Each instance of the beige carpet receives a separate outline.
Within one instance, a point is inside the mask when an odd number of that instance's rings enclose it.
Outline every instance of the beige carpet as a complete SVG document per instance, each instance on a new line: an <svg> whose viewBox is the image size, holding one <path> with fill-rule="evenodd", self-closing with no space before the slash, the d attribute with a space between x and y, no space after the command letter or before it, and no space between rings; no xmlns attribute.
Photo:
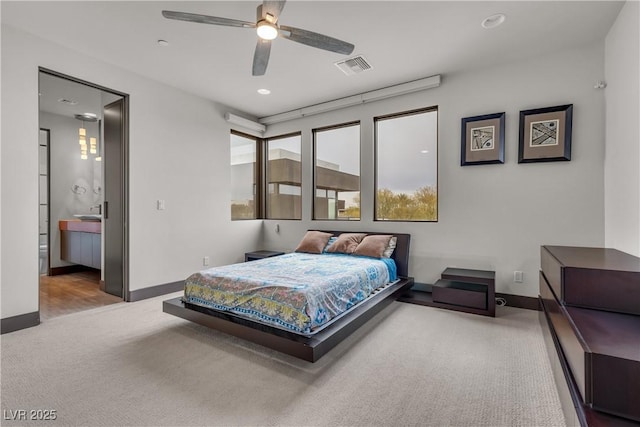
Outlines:
<svg viewBox="0 0 640 427"><path fill-rule="evenodd" d="M315 364L307 363L176 318L161 311L163 297L132 303L123 303L52 319L35 328L1 336L1 377L2 425L154 426L167 425L275 425L560 426L564 423L536 312L499 306L497 319L395 302ZM11 421L11 412L17 410L56 410L56 421Z"/></svg>

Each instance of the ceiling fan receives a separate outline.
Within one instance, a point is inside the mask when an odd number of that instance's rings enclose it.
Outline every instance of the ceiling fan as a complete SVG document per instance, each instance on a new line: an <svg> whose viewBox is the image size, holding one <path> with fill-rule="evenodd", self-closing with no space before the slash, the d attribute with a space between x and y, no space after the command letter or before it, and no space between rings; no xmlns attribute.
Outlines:
<svg viewBox="0 0 640 427"><path fill-rule="evenodd" d="M287 0L274 1L264 0L263 4L257 7L257 23L233 19L173 11L161 11L164 17L170 19L207 24L236 27L253 28L257 30L258 40L254 55L252 72L253 76L260 76L265 74L269 59L272 40L279 36L286 39L320 49L347 55L351 54L354 49L354 45L325 35L302 29L278 24L279 17Z"/></svg>

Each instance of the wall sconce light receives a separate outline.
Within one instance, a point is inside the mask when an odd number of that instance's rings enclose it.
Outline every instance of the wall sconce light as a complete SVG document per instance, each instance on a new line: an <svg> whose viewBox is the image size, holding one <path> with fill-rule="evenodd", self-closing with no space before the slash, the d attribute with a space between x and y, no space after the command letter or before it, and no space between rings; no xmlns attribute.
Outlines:
<svg viewBox="0 0 640 427"><path fill-rule="evenodd" d="M607 84L603 80L599 80L595 82L594 89L602 89L606 88Z"/></svg>
<svg viewBox="0 0 640 427"><path fill-rule="evenodd" d="M71 191L76 194L81 195L85 193L86 193L87 189L85 187L76 184L71 187Z"/></svg>
<svg viewBox="0 0 640 427"><path fill-rule="evenodd" d="M79 130L79 140L81 156L81 159L86 160L87 158L87 151L86 134L86 130L84 127L84 121L82 125L82 126Z"/></svg>
<svg viewBox="0 0 640 427"><path fill-rule="evenodd" d="M84 127L84 121L93 122L97 122L98 120L96 115L91 113L85 113L83 114L76 114L74 117L77 119L82 121L82 127L79 128L79 140L81 159L86 161L88 158L87 149L87 145L86 130ZM90 154L97 154L97 142L96 138L92 137L89 139L90 143Z"/></svg>
<svg viewBox="0 0 640 427"><path fill-rule="evenodd" d="M96 153L95 161L98 162L102 162L101 149L98 139L98 141L96 141L96 150L95 155ZM100 133L101 133L102 126L102 122L100 121L98 121L99 134Z"/></svg>

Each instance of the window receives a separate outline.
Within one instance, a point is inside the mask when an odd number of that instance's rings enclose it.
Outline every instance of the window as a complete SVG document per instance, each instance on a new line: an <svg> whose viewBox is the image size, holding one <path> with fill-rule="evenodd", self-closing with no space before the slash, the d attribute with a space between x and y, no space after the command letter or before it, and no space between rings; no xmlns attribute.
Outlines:
<svg viewBox="0 0 640 427"><path fill-rule="evenodd" d="M231 220L254 219L258 217L258 196L256 180L257 172L257 138L242 134L232 132L230 139L231 193Z"/></svg>
<svg viewBox="0 0 640 427"><path fill-rule="evenodd" d="M315 189L314 210L314 220L360 220L360 123L349 123L347 124L314 130L314 163L315 167L314 180Z"/></svg>
<svg viewBox="0 0 640 427"><path fill-rule="evenodd" d="M267 161L266 174L268 190L266 196L266 219L302 219L301 166L301 134L295 134L266 139L267 153Z"/></svg>
<svg viewBox="0 0 640 427"><path fill-rule="evenodd" d="M376 170L375 220L382 221L437 221L437 107L425 109L375 118Z"/></svg>

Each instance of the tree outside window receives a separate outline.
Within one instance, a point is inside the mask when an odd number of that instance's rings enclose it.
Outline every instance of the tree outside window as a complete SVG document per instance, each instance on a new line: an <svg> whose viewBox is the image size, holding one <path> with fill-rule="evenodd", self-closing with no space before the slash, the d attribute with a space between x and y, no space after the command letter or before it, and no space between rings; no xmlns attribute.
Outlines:
<svg viewBox="0 0 640 427"><path fill-rule="evenodd" d="M375 221L438 221L437 169L437 107L375 118L376 152L376 174Z"/></svg>

